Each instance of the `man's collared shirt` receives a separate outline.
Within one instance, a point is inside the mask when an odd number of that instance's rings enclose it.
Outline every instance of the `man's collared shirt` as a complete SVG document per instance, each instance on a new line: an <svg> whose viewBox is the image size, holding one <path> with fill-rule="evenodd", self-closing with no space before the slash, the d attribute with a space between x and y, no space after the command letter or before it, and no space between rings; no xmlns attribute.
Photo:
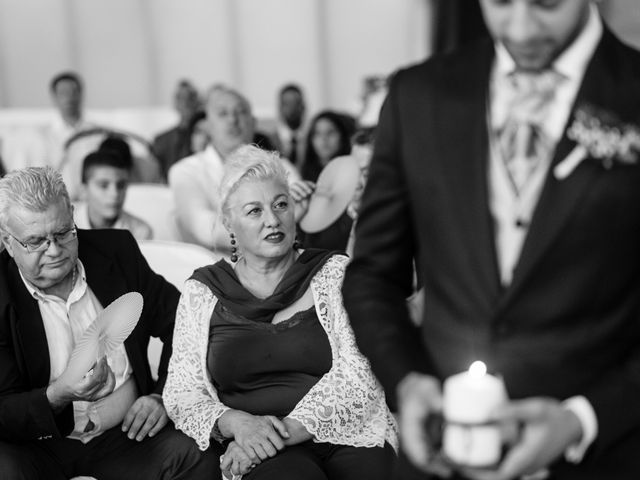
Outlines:
<svg viewBox="0 0 640 480"><path fill-rule="evenodd" d="M550 165L551 159L544 159L542 165L536 169L526 187L518 196L510 186L507 170L495 144L495 133L503 127L509 114L510 90L502 87L516 68L515 63L503 45L497 42L495 60L491 77L489 106L490 110L489 122L491 145L489 176L490 209L495 222L496 246L502 284L507 285L511 282L513 271L517 263L532 215L539 198ZM552 68L563 77L556 89L554 101L542 126L545 134L555 145L561 139L574 102L583 79L588 64L602 36L603 26L596 7L592 6L586 25L576 39L552 64Z"/></svg>
<svg viewBox="0 0 640 480"><path fill-rule="evenodd" d="M50 382L54 381L65 369L75 345L103 308L86 281L86 275L82 263L79 259L76 266L75 282L66 301L56 296L47 294L27 281L21 273L21 277L28 291L37 301L45 329L50 359ZM118 349L107 357L108 363L114 373L116 382L114 393L96 402L73 401L74 417L74 430L68 437L80 440L85 443L121 421L126 411L137 396L135 383L131 377L132 371L124 346L122 344ZM120 387L126 383L125 388Z"/></svg>

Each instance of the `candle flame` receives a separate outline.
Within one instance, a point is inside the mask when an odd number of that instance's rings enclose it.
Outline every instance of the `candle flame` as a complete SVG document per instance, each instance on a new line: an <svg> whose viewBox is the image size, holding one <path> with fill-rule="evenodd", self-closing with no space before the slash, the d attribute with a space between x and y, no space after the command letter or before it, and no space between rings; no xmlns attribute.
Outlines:
<svg viewBox="0 0 640 480"><path fill-rule="evenodd" d="M481 377L485 375L487 371L487 368L485 364L481 361L475 361L470 365L469 370L469 372L472 376L477 377Z"/></svg>

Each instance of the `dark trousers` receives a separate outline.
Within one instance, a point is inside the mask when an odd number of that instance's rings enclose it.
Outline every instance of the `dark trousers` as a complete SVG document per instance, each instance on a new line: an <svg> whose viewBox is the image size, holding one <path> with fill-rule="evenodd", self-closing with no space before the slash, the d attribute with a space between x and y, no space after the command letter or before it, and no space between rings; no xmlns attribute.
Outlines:
<svg viewBox="0 0 640 480"><path fill-rule="evenodd" d="M64 438L33 441L21 443L0 442L0 477L4 480L62 480L79 475L93 476L99 480L205 480L220 479L219 458L214 451L201 452L197 447L195 441L175 429L171 425L166 427L154 437L148 437L140 442L130 439L117 427L109 430L85 444L79 441Z"/></svg>
<svg viewBox="0 0 640 480"><path fill-rule="evenodd" d="M546 480L640 480L640 457L634 441L620 446L605 454L596 461L588 458L580 465L569 464L561 460L556 463L551 470ZM441 480L441 477L426 474L415 468L401 452L394 472L393 480ZM466 480L466 477L454 474L447 480Z"/></svg>
<svg viewBox="0 0 640 480"><path fill-rule="evenodd" d="M390 480L395 454L391 446L386 443L384 447L366 448L360 448L324 443L314 443L310 441L298 445L287 447L274 457L267 460L258 465L247 475L243 476L243 480L385 480Z"/></svg>

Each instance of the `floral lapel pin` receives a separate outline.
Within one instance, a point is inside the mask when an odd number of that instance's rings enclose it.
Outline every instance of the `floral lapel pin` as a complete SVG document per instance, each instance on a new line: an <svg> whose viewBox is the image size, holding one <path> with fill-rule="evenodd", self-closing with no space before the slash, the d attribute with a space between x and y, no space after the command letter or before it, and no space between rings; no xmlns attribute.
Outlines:
<svg viewBox="0 0 640 480"><path fill-rule="evenodd" d="M622 123L611 113L593 106L585 105L577 109L572 123L567 132L568 138L576 142L576 147L560 162L555 167L553 171L556 180L566 179L584 159L591 158L599 162L606 169L612 168L614 164L629 165L638 163L640 155L640 128L634 125Z"/></svg>

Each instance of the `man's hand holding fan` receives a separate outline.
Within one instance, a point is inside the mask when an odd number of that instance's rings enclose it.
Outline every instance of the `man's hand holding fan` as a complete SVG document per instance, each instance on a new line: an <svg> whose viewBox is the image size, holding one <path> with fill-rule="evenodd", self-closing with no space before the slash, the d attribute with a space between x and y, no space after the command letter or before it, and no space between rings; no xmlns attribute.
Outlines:
<svg viewBox="0 0 640 480"><path fill-rule="evenodd" d="M77 343L72 353L66 369L59 377L52 382L46 390L46 394L53 409L58 412L70 402L79 400L90 401L96 401L110 394L116 385L114 375L107 363L107 356L118 348L134 329L141 315L143 304L142 296L136 292L130 292L118 298L99 314Z"/></svg>

